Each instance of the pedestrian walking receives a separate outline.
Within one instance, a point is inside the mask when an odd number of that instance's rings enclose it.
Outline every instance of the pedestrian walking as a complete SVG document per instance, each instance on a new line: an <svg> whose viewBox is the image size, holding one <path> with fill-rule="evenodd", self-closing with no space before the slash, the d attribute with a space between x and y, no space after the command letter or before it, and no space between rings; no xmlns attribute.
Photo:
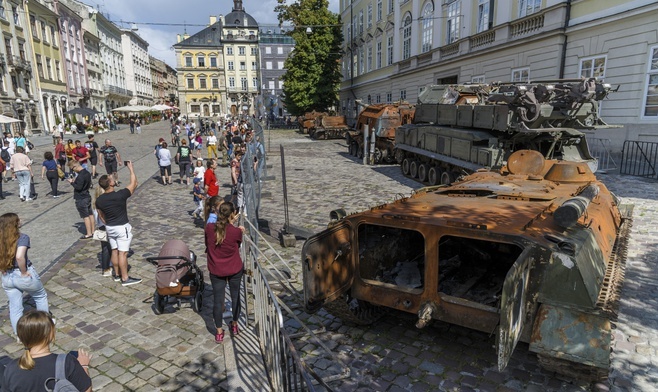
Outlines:
<svg viewBox="0 0 658 392"><path fill-rule="evenodd" d="M99 151L102 156L100 163L101 166L105 165L106 170L107 174L113 177L116 185L120 185L118 177L118 166L122 165L121 157L116 147L112 145L111 139L106 139L103 147Z"/></svg>
<svg viewBox="0 0 658 392"><path fill-rule="evenodd" d="M217 137L213 134L209 134L206 138L207 150L207 159L215 158L219 158L218 153L217 149L218 149L217 143L218 143Z"/></svg>
<svg viewBox="0 0 658 392"><path fill-rule="evenodd" d="M137 179L133 169L132 162L127 161L126 164L130 174L130 181L126 187L117 191L114 178L110 175L102 175L99 180L99 185L104 191L96 201L96 207L101 219L105 224L108 240L112 249L111 260L115 270L115 281L120 281L123 286L127 286L141 283L141 279L130 277L128 274L128 265L127 256L133 236L132 231L132 227L129 222L127 210L127 201L133 194L137 186Z"/></svg>
<svg viewBox="0 0 658 392"><path fill-rule="evenodd" d="M23 294L27 293L34 299L37 309L48 313L49 309L46 291L35 268L29 258L28 253L30 246L30 239L28 235L20 232L21 221L18 215L14 213L5 213L0 218L0 271L2 275L2 286L6 293L9 303L9 315L14 334L17 330L17 324L23 313Z"/></svg>
<svg viewBox="0 0 658 392"><path fill-rule="evenodd" d="M204 210L204 202L205 196L202 188L200 184L200 179L196 178L192 181L194 182L193 193L193 198L196 208L193 212L192 215L194 219L200 219L202 214Z"/></svg>
<svg viewBox="0 0 658 392"><path fill-rule="evenodd" d="M187 142L184 138L182 141L181 139L181 144L178 148L175 159L179 166L179 171L180 183L183 184L183 179L185 179L186 185L189 185L189 181L191 169L192 159L192 153L191 149L187 146Z"/></svg>
<svg viewBox="0 0 658 392"><path fill-rule="evenodd" d="M162 143L162 148L158 151L157 155L159 160L160 172L162 179L162 185L169 185L173 184L171 177L171 153L168 149L168 144L164 141Z"/></svg>
<svg viewBox="0 0 658 392"><path fill-rule="evenodd" d="M98 153L99 147L98 143L94 139L94 135L90 134L87 141L84 146L89 152L90 156L89 163L91 166L91 170L92 178L96 179L98 175L96 171L96 166L98 163Z"/></svg>
<svg viewBox="0 0 658 392"><path fill-rule="evenodd" d="M92 209L94 216L96 227L94 238L100 242L101 246L100 262L101 268L102 276L110 276L115 275L111 263L111 254L112 250L108 240L105 224L100 218L95 202L100 195L104 193L104 189L100 186L95 188L94 198L92 205Z"/></svg>
<svg viewBox="0 0 658 392"><path fill-rule="evenodd" d="M68 165L68 162L74 161L73 154L73 150L74 150L76 146L75 145L71 139L69 139L66 144L65 147L65 151L67 158L67 168L68 166L69 170L67 177L72 177L74 174L70 169Z"/></svg>
<svg viewBox="0 0 658 392"><path fill-rule="evenodd" d="M17 333L24 350L20 358L9 362L5 367L2 384L2 390L8 392L27 391L56 390L55 385L59 370L70 383L79 391L92 392L92 382L88 371L92 355L82 348L77 349L77 358L70 353L57 355L51 352L50 346L55 339L56 330L54 321L47 312L37 310L25 313L18 322Z"/></svg>
<svg viewBox="0 0 658 392"><path fill-rule="evenodd" d="M55 160L52 152L46 151L44 154L44 160L42 164L41 179L47 179L51 187L51 196L54 198L59 198L58 189L59 176L58 171L60 168L59 164Z"/></svg>
<svg viewBox="0 0 658 392"><path fill-rule="evenodd" d="M10 175L10 163L12 152L11 154L10 149L9 140L3 139L1 148L0 149L0 157L4 162L5 166L4 171L4 177L0 171L0 182L4 181L5 183L9 180L8 176Z"/></svg>
<svg viewBox="0 0 658 392"><path fill-rule="evenodd" d="M62 138L58 137L56 139L56 144L54 148L54 157L62 170L66 172L67 155L66 154L66 147Z"/></svg>
<svg viewBox="0 0 658 392"><path fill-rule="evenodd" d="M207 264L213 291L213 317L216 329L215 342L219 343L223 342L225 334L223 327L223 311L226 286L228 282L231 299L232 320L229 325L232 336L237 336L239 332L238 321L241 310L240 289L244 267L239 250L245 228L235 226L238 220L239 215L234 205L230 202L223 202L217 210L217 222L205 225L205 243L207 251Z"/></svg>
<svg viewBox="0 0 658 392"><path fill-rule="evenodd" d="M21 201L31 201L30 190L31 179L33 175L30 158L25 154L23 147L16 147L15 151L10 160L10 165L12 169L14 177L18 180L19 186L19 197Z"/></svg>
<svg viewBox="0 0 658 392"><path fill-rule="evenodd" d="M216 176L215 171L217 164L215 160L208 160L207 163L207 167L204 173L204 184L205 194L209 197L216 196L219 192L219 183Z"/></svg>
<svg viewBox="0 0 658 392"><path fill-rule="evenodd" d="M200 132L197 132L194 141L195 139L195 145L196 157L197 159L201 158L201 150L203 146L203 139Z"/></svg>
<svg viewBox="0 0 658 392"><path fill-rule="evenodd" d="M80 140L75 140L75 147L73 150L73 156L74 160L78 162L83 168L91 173L88 167L88 162L91 156L89 150L83 146Z"/></svg>
<svg viewBox="0 0 658 392"><path fill-rule="evenodd" d="M92 185L91 173L82 167L82 165L78 162L74 161L70 163L71 170L76 174L74 178L69 178L68 181L73 186L74 192L73 196L76 208L80 216L83 220L86 232L80 239L91 239L95 228L94 225L94 219L91 204L91 195L89 191Z"/></svg>

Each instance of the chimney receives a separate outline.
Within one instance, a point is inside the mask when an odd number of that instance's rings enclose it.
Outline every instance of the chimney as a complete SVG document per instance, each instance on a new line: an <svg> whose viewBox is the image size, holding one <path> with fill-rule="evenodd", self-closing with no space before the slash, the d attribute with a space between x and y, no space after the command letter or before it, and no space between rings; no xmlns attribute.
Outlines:
<svg viewBox="0 0 658 392"><path fill-rule="evenodd" d="M221 14L220 13L219 18L220 22L223 27L225 23L224 20L224 16Z"/></svg>
<svg viewBox="0 0 658 392"><path fill-rule="evenodd" d="M187 33L184 33L183 38L185 40L189 38L191 36Z"/></svg>
<svg viewBox="0 0 658 392"><path fill-rule="evenodd" d="M215 16L210 16L210 25L212 25L216 23L217 21L217 17Z"/></svg>
<svg viewBox="0 0 658 392"><path fill-rule="evenodd" d="M179 34L177 34L177 43L180 43L181 41L181 35Z"/></svg>

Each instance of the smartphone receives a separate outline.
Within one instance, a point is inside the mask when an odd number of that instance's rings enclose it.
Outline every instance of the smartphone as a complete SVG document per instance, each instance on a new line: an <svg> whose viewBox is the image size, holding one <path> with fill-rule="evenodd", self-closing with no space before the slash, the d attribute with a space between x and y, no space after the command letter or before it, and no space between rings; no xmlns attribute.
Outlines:
<svg viewBox="0 0 658 392"><path fill-rule="evenodd" d="M124 166L127 166L129 161L125 160L127 161L124 161Z"/></svg>
<svg viewBox="0 0 658 392"><path fill-rule="evenodd" d="M70 351L69 354L70 354L76 358L78 358L78 351Z"/></svg>

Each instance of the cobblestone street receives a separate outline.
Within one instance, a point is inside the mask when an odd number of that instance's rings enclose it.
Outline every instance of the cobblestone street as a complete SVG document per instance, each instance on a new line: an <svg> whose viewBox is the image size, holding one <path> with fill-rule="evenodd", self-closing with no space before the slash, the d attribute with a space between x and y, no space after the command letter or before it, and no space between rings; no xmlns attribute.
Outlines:
<svg viewBox="0 0 658 392"><path fill-rule="evenodd" d="M0 202L0 212L17 211L24 223L21 230L31 236L30 258L42 275L57 324L55 351L69 351L85 345L94 352L91 371L94 390L113 391L196 390L203 391L228 390L224 349L213 342L210 285L205 289L202 313L198 316L187 303L168 305L164 315L156 316L152 309L155 268L144 259L157 254L164 241L173 238L183 239L195 253L208 283L202 233L188 214L194 209L189 187L181 185L162 186L154 178L158 165L151 152L159 137L168 138L168 122L144 126L141 135L132 135L124 129L95 137L100 145L108 136L124 158L134 161L140 186L128 203L130 220L135 234L130 261L133 276L145 279L140 285L124 287L101 275L98 265L99 242L80 240L80 222L67 184L60 184L60 189L69 193L57 200L46 196L48 185L37 178L38 200L19 203L16 183L5 183L6 200ZM304 313L291 295L280 296L311 329L319 330L318 337L350 370L350 376L328 383L336 391L586 391L588 385L544 371L526 343L519 343L506 370L498 373L494 336L437 321L421 331L415 328L416 316L393 311L370 326L349 326L322 310L312 317ZM283 203L279 144L284 146L291 225L317 233L328 224L330 211L341 207L352 213L408 195L419 185L401 174L398 165L365 167L348 155L344 140L313 141L293 130L264 131L271 180L264 182L263 191L272 194L260 202L261 232L292 269L292 284L301 292L301 238L293 249L279 246L278 235L285 222ZM600 175L608 187L625 201L636 205L629 244L626 277L616 329L610 376L612 391L649 391L658 386L658 317L656 312L658 288L658 182L620 175ZM329 358L292 317L283 313L289 333L302 332L292 340L306 362L324 378L340 374L340 364ZM0 295L0 355L3 361L17 357L22 349L12 336L4 291ZM46 142L31 153L38 173ZM229 182L228 168L218 168L219 181ZM126 180L127 170L120 169L121 180ZM265 250L266 255L273 256L274 250ZM227 185L219 192L228 193Z"/></svg>

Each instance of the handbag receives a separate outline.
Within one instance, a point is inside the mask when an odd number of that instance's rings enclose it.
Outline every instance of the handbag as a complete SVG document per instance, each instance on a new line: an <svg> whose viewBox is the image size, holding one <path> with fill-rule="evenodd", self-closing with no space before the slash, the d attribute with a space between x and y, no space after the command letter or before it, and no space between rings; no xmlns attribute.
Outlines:
<svg viewBox="0 0 658 392"><path fill-rule="evenodd" d="M95 229L95 230L92 237L95 241L96 240L107 242L107 233L105 230Z"/></svg>
<svg viewBox="0 0 658 392"><path fill-rule="evenodd" d="M58 166L57 171L59 179L64 179L65 177L65 172L59 167Z"/></svg>

